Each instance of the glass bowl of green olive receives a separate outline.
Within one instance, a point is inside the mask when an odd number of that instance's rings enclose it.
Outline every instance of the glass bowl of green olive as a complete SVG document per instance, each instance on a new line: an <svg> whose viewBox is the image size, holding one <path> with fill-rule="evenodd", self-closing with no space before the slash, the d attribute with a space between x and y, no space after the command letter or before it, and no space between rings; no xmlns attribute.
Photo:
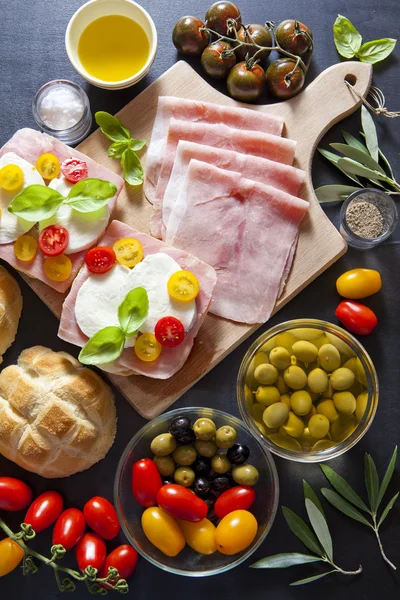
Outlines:
<svg viewBox="0 0 400 600"><path fill-rule="evenodd" d="M272 455L252 434L242 421L227 413L209 408L184 408L165 413L154 419L139 430L128 444L120 459L114 481L114 501L122 528L128 540L144 558L163 570L176 574L197 577L219 574L239 565L251 555L265 539L273 523L278 505L279 491L278 476ZM134 468L143 459L153 461L152 470L156 467L164 485L178 485L188 489L207 504L208 512L206 518L213 524L208 524L209 529L213 530L211 546L200 552L196 551L197 545L210 545L210 540L202 539L192 540L185 535L184 543L180 545L181 534L177 530L178 525L184 533L184 523L178 519L173 523L167 522L160 511L162 505L147 508L137 502L132 475ZM242 550L236 551L235 545L240 544L245 529L238 526L230 532L229 527L221 532L228 537L227 544L233 544L229 555L219 550L216 531L222 519L218 517L216 503L223 493L245 487L251 491L253 500L249 509L240 511L257 523L252 540ZM151 520L154 516L155 531L151 531ZM151 516L146 520L143 515L147 512ZM161 514L163 521L156 523ZM151 538L152 534L159 537L155 540Z"/></svg>
<svg viewBox="0 0 400 600"><path fill-rule="evenodd" d="M272 452L281 457L300 462L322 462L339 456L351 448L365 435L372 423L377 409L379 392L377 375L372 360L362 345L348 332L331 323L314 319L285 321L263 333L251 346L244 357L239 370L237 381L237 397L241 416L255 437Z"/></svg>

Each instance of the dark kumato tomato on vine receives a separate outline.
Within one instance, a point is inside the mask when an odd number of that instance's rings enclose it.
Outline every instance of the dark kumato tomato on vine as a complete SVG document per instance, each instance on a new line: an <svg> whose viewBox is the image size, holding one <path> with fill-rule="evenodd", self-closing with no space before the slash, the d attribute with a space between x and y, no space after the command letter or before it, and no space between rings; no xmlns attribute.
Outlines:
<svg viewBox="0 0 400 600"><path fill-rule="evenodd" d="M239 30L237 34L239 41L245 44L249 44L251 45L239 46L236 50L236 56L238 61L242 61L246 59L247 56L251 57L260 50L255 46L250 44L255 43L259 45L267 47L273 47L273 42L271 32L265 26L258 24L249 24L251 25L242 26ZM257 58L263 61L269 56L271 50L265 50L257 54Z"/></svg>
<svg viewBox="0 0 400 600"><path fill-rule="evenodd" d="M216 41L205 48L201 57L201 63L204 70L210 77L217 79L225 79L234 65L236 64L236 55L229 43L222 41Z"/></svg>
<svg viewBox="0 0 400 600"><path fill-rule="evenodd" d="M219 1L210 6L207 11L205 16L206 26L211 29L224 36L234 37L234 34L228 31L228 19L233 19L236 24L236 28L238 29L241 23L241 16L239 8L231 2L227 1Z"/></svg>
<svg viewBox="0 0 400 600"><path fill-rule="evenodd" d="M305 73L300 65L296 65L296 60L289 58L282 58L273 62L268 68L265 75L268 89L273 96L283 99L291 98L300 92L304 85L305 79Z"/></svg>
<svg viewBox="0 0 400 600"><path fill-rule="evenodd" d="M201 28L204 27L204 23L196 17L190 16L184 16L178 20L174 27L172 37L173 44L181 54L194 55L200 55L210 42L210 34L205 31L201 31Z"/></svg>
<svg viewBox="0 0 400 600"><path fill-rule="evenodd" d="M260 97L264 89L265 81L265 73L263 68L258 64L252 64L251 61L244 61L235 65L230 72L227 81L228 94L235 99L245 102L254 102Z"/></svg>
<svg viewBox="0 0 400 600"><path fill-rule="evenodd" d="M302 23L296 20L288 19L279 24L275 31L275 39L281 48L297 56L305 56L313 46L313 35L310 29Z"/></svg>

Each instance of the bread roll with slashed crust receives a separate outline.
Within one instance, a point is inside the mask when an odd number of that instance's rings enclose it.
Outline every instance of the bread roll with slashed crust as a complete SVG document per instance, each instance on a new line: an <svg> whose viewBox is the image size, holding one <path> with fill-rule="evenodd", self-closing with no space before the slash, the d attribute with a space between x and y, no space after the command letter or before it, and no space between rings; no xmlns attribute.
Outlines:
<svg viewBox="0 0 400 600"><path fill-rule="evenodd" d="M47 478L65 477L89 468L105 456L113 443L116 431L116 415L113 394L109 386L93 371L81 365L75 358L64 352L55 352L40 345L25 350L20 354L17 365L8 366L0 374L0 453L20 466Z"/></svg>
<svg viewBox="0 0 400 600"><path fill-rule="evenodd" d="M22 309L22 298L19 286L16 280L9 274L7 270L0 266L0 365L3 361L3 355L13 342L15 338Z"/></svg>

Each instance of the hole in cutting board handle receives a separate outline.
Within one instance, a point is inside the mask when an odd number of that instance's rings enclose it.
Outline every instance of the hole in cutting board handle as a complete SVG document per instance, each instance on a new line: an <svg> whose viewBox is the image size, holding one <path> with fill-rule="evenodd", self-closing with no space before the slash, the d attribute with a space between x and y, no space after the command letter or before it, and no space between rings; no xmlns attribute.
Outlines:
<svg viewBox="0 0 400 600"><path fill-rule="evenodd" d="M354 86L355 85L357 81L357 77L353 74L350 73L346 75L344 79L352 86Z"/></svg>

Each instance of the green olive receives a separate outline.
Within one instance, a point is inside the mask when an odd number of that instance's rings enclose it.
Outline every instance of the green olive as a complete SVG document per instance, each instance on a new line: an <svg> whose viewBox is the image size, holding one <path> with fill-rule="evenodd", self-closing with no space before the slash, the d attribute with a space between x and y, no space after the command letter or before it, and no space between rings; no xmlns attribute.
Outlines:
<svg viewBox="0 0 400 600"><path fill-rule="evenodd" d="M211 458L216 454L217 450L217 446L215 442L214 441L210 441L196 440L194 445L199 455L209 458Z"/></svg>
<svg viewBox="0 0 400 600"><path fill-rule="evenodd" d="M176 449L177 443L174 437L169 433L162 433L154 438L151 443L150 448L153 454L157 456L165 456L170 454Z"/></svg>
<svg viewBox="0 0 400 600"><path fill-rule="evenodd" d="M291 398L289 394L284 394L280 396L280 401L287 405L290 411L291 405Z"/></svg>
<svg viewBox="0 0 400 600"><path fill-rule="evenodd" d="M319 368L315 368L309 372L307 379L307 384L311 391L315 393L322 393L326 391L328 387L329 380L327 374L323 369Z"/></svg>
<svg viewBox="0 0 400 600"><path fill-rule="evenodd" d="M201 418L196 420L193 426L193 429L197 439L208 441L213 439L216 433L216 428L215 424L211 419L207 418Z"/></svg>
<svg viewBox="0 0 400 600"><path fill-rule="evenodd" d="M366 375L365 370L359 358L357 358L356 374L356 378L358 382L365 386L366 388L368 384Z"/></svg>
<svg viewBox="0 0 400 600"><path fill-rule="evenodd" d="M299 417L292 411L289 411L288 418L282 427L287 434L292 437L297 438L301 437L304 431L305 426L304 425L304 421Z"/></svg>
<svg viewBox="0 0 400 600"><path fill-rule="evenodd" d="M231 464L226 455L218 452L212 459L211 462L212 467L216 473L221 474L223 474L227 472L231 469Z"/></svg>
<svg viewBox="0 0 400 600"><path fill-rule="evenodd" d="M226 449L231 447L235 444L236 440L237 434L234 428L225 425L221 427L216 431L215 440L217 447L220 448Z"/></svg>
<svg viewBox="0 0 400 600"><path fill-rule="evenodd" d="M351 435L357 425L355 415L349 415L341 414L335 422L331 424L330 433L332 439L336 442L341 442Z"/></svg>
<svg viewBox="0 0 400 600"><path fill-rule="evenodd" d="M255 402L252 407L250 413L254 420L258 422L263 422L263 413L265 410L265 406L257 402Z"/></svg>
<svg viewBox="0 0 400 600"><path fill-rule="evenodd" d="M323 334L322 330L311 328L298 328L294 329L289 332L299 340L304 340L314 342L314 340L319 339Z"/></svg>
<svg viewBox="0 0 400 600"><path fill-rule="evenodd" d="M256 392L256 400L265 406L269 406L274 403L280 401L280 395L279 391L276 387L272 386L259 386Z"/></svg>
<svg viewBox="0 0 400 600"><path fill-rule="evenodd" d="M350 392L346 391L341 391L343 392L338 392L334 393L333 397L333 401L336 408L339 412L346 415L350 415L354 413L356 409L356 400L354 396Z"/></svg>
<svg viewBox="0 0 400 600"><path fill-rule="evenodd" d="M278 446L287 450L292 451L301 451L302 449L300 443L295 439L286 435L281 434L277 433L272 435L268 438Z"/></svg>
<svg viewBox="0 0 400 600"><path fill-rule="evenodd" d="M312 450L313 451L319 451L326 450L332 448L336 446L336 443L330 440L326 440L323 439L319 440L313 445Z"/></svg>
<svg viewBox="0 0 400 600"><path fill-rule="evenodd" d="M331 372L339 368L341 361L340 354L336 347L332 344L325 344L319 349L318 354L320 366L327 372Z"/></svg>
<svg viewBox="0 0 400 600"><path fill-rule="evenodd" d="M197 457L197 453L195 448L191 445L183 445L177 447L172 454L172 457L178 465L187 466L191 465L195 461Z"/></svg>
<svg viewBox="0 0 400 600"><path fill-rule="evenodd" d="M310 410L303 418L305 424L308 428L308 424L310 419L313 415L317 414L317 408L313 405L312 405Z"/></svg>
<svg viewBox="0 0 400 600"><path fill-rule="evenodd" d="M329 339L329 343L335 346L340 353L346 356L350 357L354 356L354 352L351 348L348 343L339 338L336 334L333 334L327 331L326 335Z"/></svg>
<svg viewBox="0 0 400 600"><path fill-rule="evenodd" d="M322 397L324 398L328 398L332 399L334 391L330 383L330 381L328 381L328 385L327 389L323 392L322 393Z"/></svg>
<svg viewBox="0 0 400 600"><path fill-rule="evenodd" d="M366 410L368 402L368 392L366 391L358 395L356 401L356 410L355 412L357 420L360 421L362 418Z"/></svg>
<svg viewBox="0 0 400 600"><path fill-rule="evenodd" d="M309 341L304 340L300 340L294 344L293 343L292 349L293 353L297 358L305 363L310 363L316 360L318 354L318 350L314 344Z"/></svg>
<svg viewBox="0 0 400 600"><path fill-rule="evenodd" d="M329 339L324 333L322 336L314 340L313 339L313 344L317 347L318 351L323 345L331 343L329 341Z"/></svg>
<svg viewBox="0 0 400 600"><path fill-rule="evenodd" d="M249 387L245 384L244 387L244 396L247 407L250 412L251 410L251 409L253 405L254 398L253 397L253 393Z"/></svg>
<svg viewBox="0 0 400 600"><path fill-rule="evenodd" d="M324 399L318 404L317 409L318 413L326 416L331 423L335 421L340 417L336 409L334 402L330 399Z"/></svg>
<svg viewBox="0 0 400 600"><path fill-rule="evenodd" d="M167 456L153 456L153 460L161 476L165 477L169 477L173 475L175 471L176 467L175 463L172 457L169 455Z"/></svg>
<svg viewBox="0 0 400 600"><path fill-rule="evenodd" d="M295 342L298 341L296 337L289 331L288 331L281 333L276 336L276 346L280 346L284 348L291 354L292 352L292 347Z"/></svg>
<svg viewBox="0 0 400 600"><path fill-rule="evenodd" d="M312 416L308 424L308 426L311 436L318 439L324 438L328 434L330 427L330 423L328 419L325 415L321 414L317 414Z"/></svg>
<svg viewBox="0 0 400 600"><path fill-rule="evenodd" d="M267 427L272 429L280 426L287 420L289 413L289 408L286 404L282 402L278 402L266 408L263 414L263 421Z"/></svg>
<svg viewBox="0 0 400 600"><path fill-rule="evenodd" d="M284 379L286 384L291 388L297 390L304 388L307 382L307 376L304 370L297 366L292 365L287 368L284 372Z"/></svg>
<svg viewBox="0 0 400 600"><path fill-rule="evenodd" d="M310 394L305 390L294 391L290 399L291 407L292 411L297 415L302 416L307 415L311 409L312 404L312 400Z"/></svg>
<svg viewBox="0 0 400 600"><path fill-rule="evenodd" d="M272 349L269 356L269 359L272 365L278 369L283 370L287 368L291 363L291 356L288 350L281 346L279 346Z"/></svg>
<svg viewBox="0 0 400 600"><path fill-rule="evenodd" d="M259 473L257 469L253 466L249 464L241 464L243 465L234 466L232 470L232 477L235 482L239 485L252 486L256 484L259 478Z"/></svg>
<svg viewBox="0 0 400 600"><path fill-rule="evenodd" d="M337 369L331 374L330 381L331 385L333 389L343 391L341 390L346 390L354 384L355 378L354 373L350 369L343 367Z"/></svg>
<svg viewBox="0 0 400 600"><path fill-rule="evenodd" d="M190 467L186 466L181 466L176 469L174 475L174 479L176 483L185 487L190 487L194 482L195 478L195 474L194 470Z"/></svg>
<svg viewBox="0 0 400 600"><path fill-rule="evenodd" d="M357 371L357 358L355 357L351 357L353 358L348 359L344 362L343 367L344 367L351 370L354 374L356 377Z"/></svg>
<svg viewBox="0 0 400 600"><path fill-rule="evenodd" d="M271 428L267 427L264 423L256 422L255 423L255 424L258 429L262 434L263 436L267 437L271 434L277 433L278 429L279 428ZM264 409L265 411L265 406Z"/></svg>
<svg viewBox="0 0 400 600"><path fill-rule="evenodd" d="M284 379L283 375L281 374L279 374L278 379L276 383L276 387L277 387L281 395L286 394L289 392L289 388Z"/></svg>
<svg viewBox="0 0 400 600"><path fill-rule="evenodd" d="M269 354L272 349L276 346L276 337L273 337L268 340L261 346L260 351L264 352L268 354Z"/></svg>
<svg viewBox="0 0 400 600"><path fill-rule="evenodd" d="M268 355L264 352L259 352L251 359L246 375L246 383L251 389L254 385L254 373L257 366L264 363L269 363Z"/></svg>
<svg viewBox="0 0 400 600"><path fill-rule="evenodd" d="M265 385L269 385L274 383L278 377L278 372L275 366L271 364L264 363L256 367L254 374L254 377L258 383Z"/></svg>

